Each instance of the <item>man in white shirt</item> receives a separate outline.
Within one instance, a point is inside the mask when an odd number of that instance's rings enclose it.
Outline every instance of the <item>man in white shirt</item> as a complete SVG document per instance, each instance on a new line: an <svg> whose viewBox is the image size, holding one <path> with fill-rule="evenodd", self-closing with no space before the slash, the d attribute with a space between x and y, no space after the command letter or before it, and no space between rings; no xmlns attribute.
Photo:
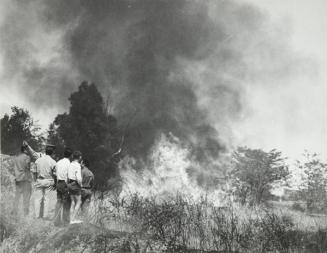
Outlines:
<svg viewBox="0 0 327 253"><path fill-rule="evenodd" d="M53 173L56 163L56 162L52 157L54 154L54 145L46 145L45 154L35 152L28 144L27 142L24 142L23 145L26 146L27 150L31 157L32 161L35 160L36 170L34 173L36 179L34 196L35 198L35 213L37 217L42 218L50 218L49 215L50 203L51 195L50 193L51 189L54 185Z"/></svg>
<svg viewBox="0 0 327 253"><path fill-rule="evenodd" d="M72 208L72 212L71 219L70 223L78 223L82 222L80 220L76 220L76 217L81 205L81 188L82 184L81 167L80 163L82 158L82 155L80 151L74 151L72 157L72 161L68 168L68 187L71 200Z"/></svg>
<svg viewBox="0 0 327 253"><path fill-rule="evenodd" d="M72 154L72 150L69 148L65 148L64 153L64 158L58 161L55 168L56 178L57 200L55 215L55 219L54 224L57 226L69 224L70 220L70 209L71 203L67 184L68 180L68 169L70 165L70 158Z"/></svg>

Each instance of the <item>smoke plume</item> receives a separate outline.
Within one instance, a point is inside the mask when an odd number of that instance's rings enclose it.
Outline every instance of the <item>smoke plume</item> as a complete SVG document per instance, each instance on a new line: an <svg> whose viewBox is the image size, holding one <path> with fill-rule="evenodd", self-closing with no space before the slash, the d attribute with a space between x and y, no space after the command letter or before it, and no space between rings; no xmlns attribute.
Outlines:
<svg viewBox="0 0 327 253"><path fill-rule="evenodd" d="M192 156L201 162L219 158L220 153L229 147L232 134L230 127L231 122L241 119L246 113L246 100L253 84L264 83L266 78L282 79L294 70L296 58L289 48L286 33L283 29L270 29L269 23L257 9L249 5L237 3L233 1L141 0L71 0L43 1L39 0L19 1L6 1L8 8L2 22L1 31L1 46L4 52L3 63L7 79L19 79L21 93L29 97L36 107L66 107L69 95L83 79L96 83L105 99L109 101L109 109L123 126L127 126L125 143L132 155L145 155L161 133L174 135L192 148Z"/></svg>

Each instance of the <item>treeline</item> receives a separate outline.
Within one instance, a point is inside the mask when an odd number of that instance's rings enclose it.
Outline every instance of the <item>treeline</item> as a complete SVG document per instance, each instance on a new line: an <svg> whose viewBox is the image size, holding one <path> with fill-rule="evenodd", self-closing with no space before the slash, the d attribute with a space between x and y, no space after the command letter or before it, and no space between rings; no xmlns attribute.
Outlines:
<svg viewBox="0 0 327 253"><path fill-rule="evenodd" d="M283 200L289 200L294 202L294 208L300 211L319 212L327 212L327 164L321 160L318 154L305 151L303 155L303 159L295 161L293 169L297 172L291 172L289 164L287 162L287 158L283 157L282 153L274 149L268 152L258 149L252 149L245 147L240 147L232 154L232 165L227 178L230 182L231 186L228 192L234 196L236 201L251 206L261 204L265 204L270 200L276 199L276 196L272 195L273 188L285 188L285 193L279 197ZM298 182L294 183L294 173L296 173Z"/></svg>
<svg viewBox="0 0 327 253"><path fill-rule="evenodd" d="M69 98L70 103L70 107L68 112L56 116L54 120L50 125L45 137L40 131L40 127L34 122L30 114L27 110L16 107L12 107L12 114L4 116L1 120L1 149L2 153L11 155L18 152L23 140L27 140L34 149L41 150L44 143L47 142L56 145L56 154L60 159L63 152L64 147L69 147L75 150L80 150L85 158L89 160L91 164L91 168L96 176L96 183L98 190L106 190L111 188L108 184L108 179L118 177L117 164L121 157L122 141L122 134L118 127L116 118L108 113L106 106L100 93L94 84L89 84L86 82L82 82L77 91L72 93Z"/></svg>

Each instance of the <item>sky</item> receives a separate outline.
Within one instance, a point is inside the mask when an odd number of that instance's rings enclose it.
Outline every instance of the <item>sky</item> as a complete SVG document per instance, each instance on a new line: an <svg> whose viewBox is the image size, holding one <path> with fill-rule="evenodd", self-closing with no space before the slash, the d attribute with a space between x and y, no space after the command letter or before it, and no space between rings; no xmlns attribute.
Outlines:
<svg viewBox="0 0 327 253"><path fill-rule="evenodd" d="M327 156L327 102L326 98L327 90L327 16L325 15L327 8L327 2L322 0L276 0L272 1L268 0L259 0L261 1L249 0L255 5L264 11L272 22L278 26L281 22L287 24L289 31L291 45L298 54L308 58L308 62L312 63L312 72L292 76L285 87L280 89L268 89L266 85L263 89L256 89L252 102L252 106L253 114L238 125L235 131L239 137L241 142L248 143L249 146L257 147L259 146L266 149L275 148L282 150L290 157L298 158L305 148L311 152L318 152L325 160Z"/></svg>
<svg viewBox="0 0 327 253"><path fill-rule="evenodd" d="M323 158L327 159L327 103L325 98L327 93L327 33L325 29L327 25L327 2L323 0L238 0L242 2L249 3L261 10L270 23L269 29L276 30L285 35L285 39L296 55L300 55L301 61L292 63L306 66L288 77L279 79L265 78L254 79L250 85L245 85L242 91L246 107L238 119L227 125L228 134L232 134L231 141L234 145L245 145L255 148L262 148L266 150L276 148L282 151L291 158L298 158L305 149L314 152L320 153ZM33 99L38 99L39 93L35 93L35 97L31 96L25 96L25 86L20 85L21 80L20 76L11 77L3 63L7 53L0 50L0 115L10 112L10 106L15 105L27 108L38 122L45 129L58 113L61 113L68 109L68 104L50 97L49 106L39 106L34 103ZM32 56L42 62L57 57L55 47L60 43L62 34L57 30L46 32L38 29L39 25L33 16L26 15L26 19L33 28L32 35L27 34L30 42L38 48ZM4 17L9 8L13 8L9 0L0 0L0 27L4 22ZM65 64L58 66L54 64L52 74L66 68ZM74 72L70 77L73 83L76 88L80 80L72 78ZM253 66L260 69L256 62L249 62L249 66ZM218 129L224 136L224 128L219 125ZM69 92L59 95L68 98ZM193 67L189 67L191 73Z"/></svg>

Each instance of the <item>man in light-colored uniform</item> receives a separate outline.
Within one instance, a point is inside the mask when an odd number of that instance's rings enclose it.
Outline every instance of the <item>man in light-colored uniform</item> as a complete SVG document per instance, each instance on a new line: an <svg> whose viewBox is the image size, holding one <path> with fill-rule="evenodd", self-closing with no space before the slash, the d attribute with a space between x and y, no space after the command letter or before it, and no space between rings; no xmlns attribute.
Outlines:
<svg viewBox="0 0 327 253"><path fill-rule="evenodd" d="M34 197L35 203L35 213L36 217L41 218L45 218L50 219L49 213L51 197L51 189L54 185L53 173L56 163L56 161L51 157L54 153L54 146L47 144L45 150L45 154L35 152L28 144L26 141L24 144L27 148L27 150L31 156L32 160L35 160L35 165L36 171L34 172L36 180L35 187Z"/></svg>
<svg viewBox="0 0 327 253"><path fill-rule="evenodd" d="M68 179L68 169L70 165L70 158L72 154L72 150L69 148L65 148L64 153L64 158L58 161L55 168L56 173L56 177L57 201L55 215L55 222L54 222L57 226L69 224L70 220L70 210L71 202L69 194L68 185L67 187Z"/></svg>
<svg viewBox="0 0 327 253"><path fill-rule="evenodd" d="M71 205L72 210L70 224L76 223L80 223L82 221L76 219L78 213L80 208L81 202L81 188L82 184L81 167L80 163L82 158L82 155L80 151L74 151L72 157L72 161L68 168L68 187L71 200Z"/></svg>
<svg viewBox="0 0 327 253"><path fill-rule="evenodd" d="M14 204L14 213L17 214L18 212L19 202L22 196L23 200L23 204L24 214L26 217L29 213L29 209L30 201L32 190L32 175L30 169L30 164L31 160L27 153L26 147L22 145L21 149L21 153L14 158L13 161L14 170L15 176L15 180L16 188Z"/></svg>

